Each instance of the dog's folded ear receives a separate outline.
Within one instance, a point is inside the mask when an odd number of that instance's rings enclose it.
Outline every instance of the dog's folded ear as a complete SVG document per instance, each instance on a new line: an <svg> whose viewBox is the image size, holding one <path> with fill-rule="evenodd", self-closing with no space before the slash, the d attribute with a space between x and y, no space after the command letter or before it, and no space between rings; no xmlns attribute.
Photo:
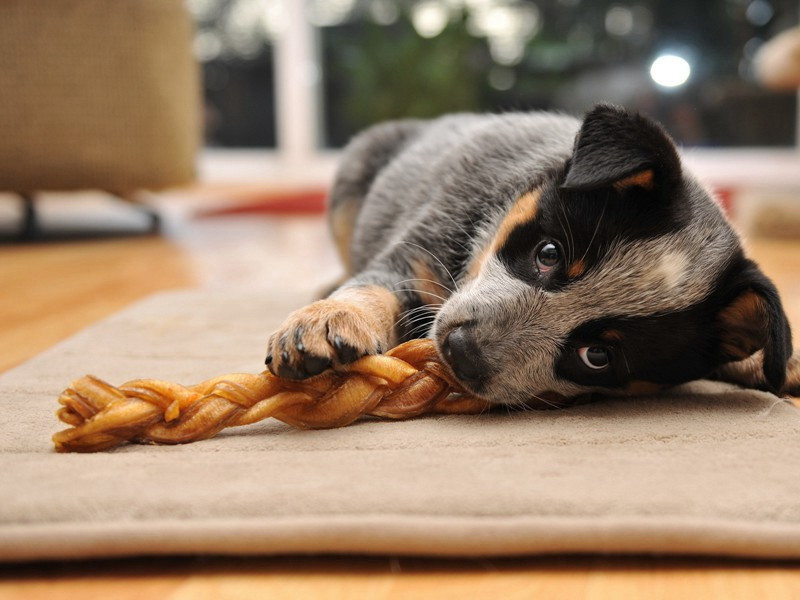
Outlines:
<svg viewBox="0 0 800 600"><path fill-rule="evenodd" d="M749 387L779 393L787 391L787 373L792 352L791 331L777 291L772 283L751 260L744 260L744 268L735 275L726 290L721 308L717 312L713 325L715 336L719 345L719 358L723 365L713 373L713 377ZM789 373L789 387L797 386L796 374Z"/></svg>
<svg viewBox="0 0 800 600"><path fill-rule="evenodd" d="M619 191L633 187L653 190L673 185L680 180L681 174L680 160L674 143L662 127L650 119L639 114L632 114L620 108L605 104L601 104L592 109L585 117L581 128L576 138L568 173L561 188L575 190L589 190L612 186Z"/></svg>

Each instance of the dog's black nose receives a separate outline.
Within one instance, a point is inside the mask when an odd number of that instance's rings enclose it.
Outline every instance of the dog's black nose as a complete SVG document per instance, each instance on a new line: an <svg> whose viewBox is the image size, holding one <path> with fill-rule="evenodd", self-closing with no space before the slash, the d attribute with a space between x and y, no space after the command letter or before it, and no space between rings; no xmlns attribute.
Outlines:
<svg viewBox="0 0 800 600"><path fill-rule="evenodd" d="M476 383L485 378L486 370L477 344L471 326L465 325L454 328L447 336L443 345L443 352L457 377L466 382Z"/></svg>

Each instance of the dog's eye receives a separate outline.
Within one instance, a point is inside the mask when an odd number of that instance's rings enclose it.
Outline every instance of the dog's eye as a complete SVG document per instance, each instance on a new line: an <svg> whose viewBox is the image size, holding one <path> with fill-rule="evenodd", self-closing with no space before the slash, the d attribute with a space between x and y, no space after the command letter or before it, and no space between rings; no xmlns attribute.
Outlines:
<svg viewBox="0 0 800 600"><path fill-rule="evenodd" d="M547 242L539 248L536 257L536 264L541 273L549 271L559 263L560 259L560 254L556 245L551 242Z"/></svg>
<svg viewBox="0 0 800 600"><path fill-rule="evenodd" d="M597 370L604 369L609 365L610 361L609 353L607 349L599 346L589 346L587 347L582 347L578 349L578 354L585 365L592 369Z"/></svg>

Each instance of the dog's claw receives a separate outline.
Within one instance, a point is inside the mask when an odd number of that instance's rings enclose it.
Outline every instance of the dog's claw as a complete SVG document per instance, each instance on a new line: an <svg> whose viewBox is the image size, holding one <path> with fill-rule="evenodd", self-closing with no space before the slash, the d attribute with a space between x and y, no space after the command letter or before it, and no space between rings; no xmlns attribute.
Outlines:
<svg viewBox="0 0 800 600"><path fill-rule="evenodd" d="M344 364L354 362L359 356L357 348L343 341L339 335L334 336L334 348L335 348L340 361Z"/></svg>
<svg viewBox="0 0 800 600"><path fill-rule="evenodd" d="M331 366L331 361L329 358L321 357L309 354L304 356L303 365L305 371L308 376L312 376L317 375Z"/></svg>
<svg viewBox="0 0 800 600"><path fill-rule="evenodd" d="M277 375L286 379L290 379L297 380L304 379L307 375L285 362L279 366Z"/></svg>

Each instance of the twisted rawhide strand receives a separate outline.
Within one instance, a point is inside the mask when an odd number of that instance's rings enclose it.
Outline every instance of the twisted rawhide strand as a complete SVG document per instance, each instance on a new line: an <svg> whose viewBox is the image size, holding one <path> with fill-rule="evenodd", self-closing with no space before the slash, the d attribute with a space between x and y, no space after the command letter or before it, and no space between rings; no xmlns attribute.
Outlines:
<svg viewBox="0 0 800 600"><path fill-rule="evenodd" d="M405 419L425 413L454 414L477 413L488 409L485 402L465 393L440 363L432 340L409 341L382 355L366 356L337 371L329 370L315 377L301 381L282 379L269 373L224 375L189 387L163 381L139 379L114 387L91 375L76 380L59 398L58 419L72 426L52 436L58 452L93 452L109 449L127 442L175 444L211 438L224 428L249 424L271 417L297 427L313 429L345 426L366 415L392 419Z"/></svg>

